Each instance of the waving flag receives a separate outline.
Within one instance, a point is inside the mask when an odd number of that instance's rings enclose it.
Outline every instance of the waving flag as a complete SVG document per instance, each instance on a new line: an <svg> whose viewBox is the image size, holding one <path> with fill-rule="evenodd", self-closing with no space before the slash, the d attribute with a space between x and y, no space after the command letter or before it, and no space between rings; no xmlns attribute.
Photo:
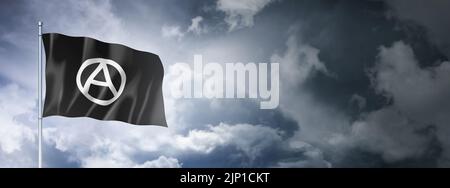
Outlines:
<svg viewBox="0 0 450 188"><path fill-rule="evenodd" d="M43 116L57 115L71 117L89 117L100 120L115 120L138 125L154 125L167 126L165 117L162 90L164 71L160 58L154 54L133 49L123 45L102 42L88 37L74 37L53 33L42 34L46 57L46 93Z"/></svg>

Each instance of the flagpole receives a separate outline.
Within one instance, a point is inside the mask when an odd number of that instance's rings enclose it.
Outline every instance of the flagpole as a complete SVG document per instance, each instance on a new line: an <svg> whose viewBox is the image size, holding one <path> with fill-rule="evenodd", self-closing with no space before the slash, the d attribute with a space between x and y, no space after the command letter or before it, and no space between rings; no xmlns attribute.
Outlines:
<svg viewBox="0 0 450 188"><path fill-rule="evenodd" d="M38 22L39 34L38 51L39 55L38 60L38 168L42 168L42 42L42 27L43 23L40 21Z"/></svg>

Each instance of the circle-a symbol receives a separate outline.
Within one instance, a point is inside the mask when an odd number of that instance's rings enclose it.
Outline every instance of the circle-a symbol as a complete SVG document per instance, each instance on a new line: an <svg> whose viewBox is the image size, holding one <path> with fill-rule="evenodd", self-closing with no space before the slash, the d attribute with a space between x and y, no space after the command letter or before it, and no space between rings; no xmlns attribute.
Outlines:
<svg viewBox="0 0 450 188"><path fill-rule="evenodd" d="M119 98L123 91L125 86L126 80L126 75L124 71L120 65L114 61L109 59L99 58L91 58L84 61L78 71L76 78L76 83L78 88L85 97L91 101L102 106L106 106L112 103ZM107 100L95 98L89 94L89 90L91 85L95 85L99 86L108 87L111 92L114 96L112 98ZM120 86L118 90L113 83L108 69L108 65L109 65L115 68L119 74L121 78ZM94 64L98 64L96 69L91 73L87 79L83 85L81 81L81 76L84 70L89 66ZM105 81L101 81L93 79L101 72L103 72Z"/></svg>

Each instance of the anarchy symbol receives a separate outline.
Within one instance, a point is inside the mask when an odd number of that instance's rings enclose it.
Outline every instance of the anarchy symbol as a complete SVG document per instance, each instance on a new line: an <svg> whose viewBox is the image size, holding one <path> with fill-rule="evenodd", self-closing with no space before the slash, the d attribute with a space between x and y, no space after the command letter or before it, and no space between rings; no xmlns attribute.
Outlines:
<svg viewBox="0 0 450 188"><path fill-rule="evenodd" d="M91 58L84 61L78 71L76 78L76 83L78 88L85 97L91 101L102 106L106 106L112 103L119 98L123 91L126 81L126 76L124 71L121 66L114 61L109 59L99 58ZM91 85L95 85L109 88L109 89L114 96L110 99L106 100L100 99L94 97L89 94L89 90ZM108 69L108 65L109 65L115 68L119 74L121 78L120 86L117 90L113 83ZM83 72L88 66L94 64L98 64L96 68L89 76L84 84L81 83L81 76ZM105 81L101 81L93 79L101 72L103 72Z"/></svg>

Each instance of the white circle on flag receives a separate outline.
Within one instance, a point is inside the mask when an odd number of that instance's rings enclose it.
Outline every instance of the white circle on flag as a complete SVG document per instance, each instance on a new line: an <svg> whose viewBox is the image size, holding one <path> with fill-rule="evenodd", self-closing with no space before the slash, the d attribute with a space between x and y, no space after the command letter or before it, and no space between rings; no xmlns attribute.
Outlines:
<svg viewBox="0 0 450 188"><path fill-rule="evenodd" d="M85 97L91 101L95 103L100 105L105 106L109 105L119 98L123 91L125 86L126 80L126 75L124 71L120 65L114 61L109 59L99 58L91 58L83 62L77 73L76 78L76 83L78 88ZM106 100L100 99L94 97L89 94L89 90L91 85L95 85L104 87L108 87L113 95L111 99ZM115 68L119 74L121 78L120 86L118 90L113 83L107 65L109 65ZM96 69L90 74L84 84L81 83L81 76L84 70L89 66L94 64L98 64ZM101 81L95 80L95 77L101 72L103 72L105 81Z"/></svg>

